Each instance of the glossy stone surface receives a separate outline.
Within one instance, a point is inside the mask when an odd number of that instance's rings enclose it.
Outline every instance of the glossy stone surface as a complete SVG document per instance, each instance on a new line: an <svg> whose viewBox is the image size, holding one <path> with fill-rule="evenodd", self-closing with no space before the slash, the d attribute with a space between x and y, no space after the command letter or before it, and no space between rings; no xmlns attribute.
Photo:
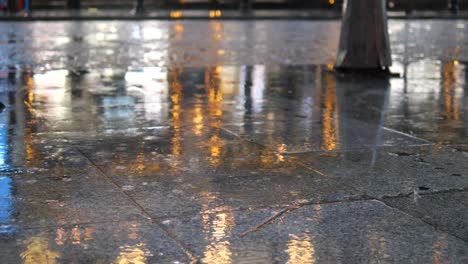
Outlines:
<svg viewBox="0 0 468 264"><path fill-rule="evenodd" d="M379 263L429 263L436 261L454 263L463 263L468 260L466 242L445 233L436 231L433 227L426 225L421 221L389 207L378 201L360 201L306 206L272 219L278 212L266 211L240 212L230 211L165 221L175 232L176 236L182 241L205 263L235 263L243 260L253 263ZM251 225L252 219L256 220L257 224ZM263 222L264 226L258 227Z"/></svg>
<svg viewBox="0 0 468 264"><path fill-rule="evenodd" d="M204 131L202 136L198 137L191 135L191 129L187 126L188 134L183 128L180 132L180 152L174 154L168 140L163 137L160 140L155 132L152 137L145 140L141 138L124 140L114 138L97 142L81 143L79 147L87 156L153 216L164 217L188 213L225 210L223 208L244 208L275 207L304 202L342 199L358 194L354 189L331 178L325 177L317 170L299 165L296 160L287 158L280 154L275 154L256 144L243 140L224 131L214 128L208 131Z"/></svg>
<svg viewBox="0 0 468 264"><path fill-rule="evenodd" d="M292 155L304 164L317 169L329 176L339 178L339 182L345 183L372 197L379 197L405 195L417 193L463 189L468 188L468 181L467 156L463 152L437 145L423 145L412 147L389 147L343 152L323 152Z"/></svg>
<svg viewBox="0 0 468 264"><path fill-rule="evenodd" d="M466 74L468 23L461 21L427 20L390 20L389 25L395 71L403 77L393 77L342 74L333 71L340 24L336 21L199 21L115 21L0 23L0 101L6 106L0 114L0 263L273 263L464 263L468 260L464 195L468 188L468 110Z"/></svg>
<svg viewBox="0 0 468 264"><path fill-rule="evenodd" d="M437 227L438 229L448 231L458 237L466 241L468 240L468 227L466 222L467 216L467 209L468 205L467 200L468 192L455 192L453 193L442 193L418 196L417 198L411 197L390 198L384 200L388 205L406 212L409 214L422 219L427 222Z"/></svg>
<svg viewBox="0 0 468 264"><path fill-rule="evenodd" d="M3 259L2 263L178 263L189 263L190 259L183 250L156 225L146 222L131 221L111 222L92 224L70 225L34 229L18 230L11 234L2 236L0 243L0 253Z"/></svg>

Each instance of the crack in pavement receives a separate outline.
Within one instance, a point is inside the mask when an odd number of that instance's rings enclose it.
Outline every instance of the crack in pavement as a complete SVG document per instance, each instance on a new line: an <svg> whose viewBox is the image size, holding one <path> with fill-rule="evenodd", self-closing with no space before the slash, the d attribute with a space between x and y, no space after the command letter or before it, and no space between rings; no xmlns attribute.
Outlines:
<svg viewBox="0 0 468 264"><path fill-rule="evenodd" d="M285 208L279 212L265 220L261 223L253 228L246 231L241 234L240 235L241 238L244 237L249 234L254 232L258 232L260 230L264 227L275 222L276 219L289 212L300 208L304 206L300 205L293 205L295 206L290 206Z"/></svg>
<svg viewBox="0 0 468 264"><path fill-rule="evenodd" d="M331 204L351 202L360 201L371 201L377 199L364 195L362 196L350 197L346 199L331 200L327 201L309 202L302 202L290 205L285 207L280 211L274 215L265 220L256 226L250 229L245 231L239 235L241 238L251 233L257 232L268 225L273 223L280 217L293 211L309 205L314 205L321 204L319 205Z"/></svg>

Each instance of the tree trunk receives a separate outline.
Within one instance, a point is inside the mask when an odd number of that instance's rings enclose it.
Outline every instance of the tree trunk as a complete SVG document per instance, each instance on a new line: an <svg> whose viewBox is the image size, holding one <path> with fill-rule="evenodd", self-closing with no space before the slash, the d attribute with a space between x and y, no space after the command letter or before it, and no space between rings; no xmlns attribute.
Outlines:
<svg viewBox="0 0 468 264"><path fill-rule="evenodd" d="M345 7L342 23L339 48L336 65L336 68L341 69L357 70L364 69L385 69L392 65L387 22L385 0L347 0Z"/></svg>

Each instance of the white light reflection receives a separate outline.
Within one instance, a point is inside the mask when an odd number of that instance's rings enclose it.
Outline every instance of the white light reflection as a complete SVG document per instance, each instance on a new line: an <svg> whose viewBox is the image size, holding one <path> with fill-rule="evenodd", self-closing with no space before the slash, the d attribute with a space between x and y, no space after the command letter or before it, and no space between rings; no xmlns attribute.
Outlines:
<svg viewBox="0 0 468 264"><path fill-rule="evenodd" d="M141 27L138 25L134 25L132 28L132 38L136 39L140 39L141 37Z"/></svg>
<svg viewBox="0 0 468 264"><path fill-rule="evenodd" d="M254 113L258 113L262 111L263 105L262 101L265 90L265 66L263 65L255 65L253 69L253 73L252 80L253 78L252 95L251 93L252 98L256 103L253 104L253 111Z"/></svg>
<svg viewBox="0 0 468 264"><path fill-rule="evenodd" d="M167 107L164 106L168 93L167 69L159 67L147 67L140 70L132 71L128 71L125 75L125 80L127 84L127 93L135 97L142 98L144 107L145 117L148 120L154 120L160 122L164 121L163 118L167 116Z"/></svg>
<svg viewBox="0 0 468 264"><path fill-rule="evenodd" d="M35 95L38 99L38 101L43 102L50 107L54 107L53 111L53 115L48 115L47 118L49 121L58 120L63 120L70 116L70 112L71 98L71 93L67 92L67 82L68 70L54 70L41 74L34 74L34 83L35 87L34 91Z"/></svg>
<svg viewBox="0 0 468 264"><path fill-rule="evenodd" d="M239 94L241 97L246 96L250 96L253 101L255 102L253 105L253 112L257 113L262 111L263 105L262 100L264 95L265 89L266 74L266 70L264 65L254 65L252 72L247 72L248 66L241 66L239 77ZM251 91L250 95L245 95L245 89L246 83L249 78L253 79L252 80L252 84ZM247 74L251 74L251 76L247 76Z"/></svg>

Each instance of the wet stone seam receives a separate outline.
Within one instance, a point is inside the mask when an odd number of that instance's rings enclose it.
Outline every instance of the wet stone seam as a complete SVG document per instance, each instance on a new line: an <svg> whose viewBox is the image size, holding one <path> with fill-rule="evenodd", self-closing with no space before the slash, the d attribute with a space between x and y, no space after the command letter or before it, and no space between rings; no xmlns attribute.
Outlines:
<svg viewBox="0 0 468 264"><path fill-rule="evenodd" d="M468 240L465 239L457 235L452 233L442 225L439 225L431 223L423 219L423 217L418 216L411 213L402 209L395 207L387 203L383 200L379 200L376 201L378 201L385 205L386 206L392 209L402 213L412 218L418 219L419 220L425 224L431 226L436 231L452 236L468 244Z"/></svg>
<svg viewBox="0 0 468 264"><path fill-rule="evenodd" d="M244 237L251 233L257 232L269 225L274 223L277 219L284 216L289 213L306 206L317 205L321 205L332 204L352 202L363 201L378 201L376 198L370 197L366 195L361 195L363 196L351 197L347 199L331 200L327 201L309 202L299 203L291 205L285 207L280 211L274 215L265 220L256 226L240 234L239 237Z"/></svg>
<svg viewBox="0 0 468 264"><path fill-rule="evenodd" d="M139 208L146 217L161 228L165 234L177 244L188 257L191 263L198 263L198 261L194 254L181 242L177 239L175 235L158 219L154 217L152 217L150 213L126 192L122 190L120 186L109 176L96 164L79 148L75 147L78 152L89 161L91 165L95 167L99 172L101 174L113 185L131 201L135 206Z"/></svg>

